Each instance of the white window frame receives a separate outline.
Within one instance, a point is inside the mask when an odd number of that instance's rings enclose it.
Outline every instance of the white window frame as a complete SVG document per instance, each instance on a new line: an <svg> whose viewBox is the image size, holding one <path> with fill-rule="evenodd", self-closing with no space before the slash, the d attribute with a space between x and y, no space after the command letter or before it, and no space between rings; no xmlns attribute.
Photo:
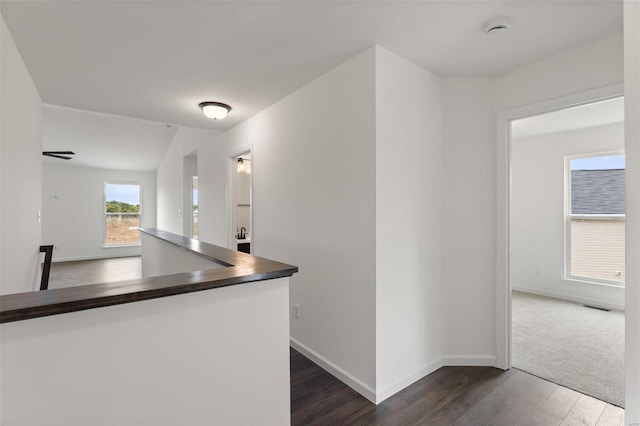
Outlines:
<svg viewBox="0 0 640 426"><path fill-rule="evenodd" d="M571 267L571 223L572 219L609 220L617 220L626 221L626 215L622 214L612 214L608 215L604 214L571 214L571 160L625 154L624 150L615 150L613 151L608 151L565 156L565 191L564 228L565 240L564 249L565 256L564 263L564 279L568 280L607 286L625 287L625 282L588 277L572 274Z"/></svg>
<svg viewBox="0 0 640 426"><path fill-rule="evenodd" d="M107 244L107 229L106 222L107 224L106 207L107 197L106 193L107 185L137 185L139 188L140 197L139 218L139 222L142 226L143 204L143 187L142 183L138 182L134 182L110 181L105 181L103 185L103 202L102 206L103 212L103 221L102 219L103 227L103 248L109 249L113 248L126 247L137 247L141 246L141 237L138 243L130 244Z"/></svg>

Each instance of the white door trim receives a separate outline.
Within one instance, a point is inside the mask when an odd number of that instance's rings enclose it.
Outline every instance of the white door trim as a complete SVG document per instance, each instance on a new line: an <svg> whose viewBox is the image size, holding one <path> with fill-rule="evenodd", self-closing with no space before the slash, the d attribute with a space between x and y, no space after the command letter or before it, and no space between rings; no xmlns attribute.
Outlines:
<svg viewBox="0 0 640 426"><path fill-rule="evenodd" d="M496 309L495 313L496 335L496 367L503 369L511 368L511 284L509 279L510 251L510 205L511 183L511 146L510 123L514 120L557 110L622 96L624 92L623 84L617 84L592 90L500 112L496 116L497 147L496 152L497 191L496 196L496 223L497 227L496 244Z"/></svg>
<svg viewBox="0 0 640 426"><path fill-rule="evenodd" d="M253 145L246 145L228 153L228 194L227 198L228 204L227 222L228 238L228 249L237 250L235 234L233 230L236 228L235 217L235 210L237 202L236 193L236 171L237 164L236 160L240 155L251 154L251 161L252 171L250 179L251 180L250 209L250 222L252 253L254 249L255 236L253 218L254 211L253 196L253 176L255 163L254 158Z"/></svg>

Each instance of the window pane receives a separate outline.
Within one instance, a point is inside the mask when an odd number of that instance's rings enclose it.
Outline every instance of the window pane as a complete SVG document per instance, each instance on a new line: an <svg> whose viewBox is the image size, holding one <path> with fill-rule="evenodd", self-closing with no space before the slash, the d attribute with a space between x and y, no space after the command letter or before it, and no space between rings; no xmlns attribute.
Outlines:
<svg viewBox="0 0 640 426"><path fill-rule="evenodd" d="M571 176L571 214L624 214L625 186L624 155L610 155L575 159L570 160Z"/></svg>
<svg viewBox="0 0 640 426"><path fill-rule="evenodd" d="M106 231L105 242L106 246L140 244L140 239L138 228L140 225L140 185L134 184L111 184L107 183L105 186L105 192L106 200L105 205Z"/></svg>
<svg viewBox="0 0 640 426"><path fill-rule="evenodd" d="M571 273L575 276L599 279L624 283L625 279L625 220L571 219Z"/></svg>
<svg viewBox="0 0 640 426"><path fill-rule="evenodd" d="M570 271L573 276L624 283L625 261L625 181L624 154L588 157L570 160L571 192L570 215L581 215L570 217ZM596 217L584 217L584 215Z"/></svg>

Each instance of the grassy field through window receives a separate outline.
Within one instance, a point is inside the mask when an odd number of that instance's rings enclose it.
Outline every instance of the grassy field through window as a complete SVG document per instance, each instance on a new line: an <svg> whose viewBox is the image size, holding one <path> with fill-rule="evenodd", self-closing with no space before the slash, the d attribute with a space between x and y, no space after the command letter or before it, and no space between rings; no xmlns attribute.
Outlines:
<svg viewBox="0 0 640 426"><path fill-rule="evenodd" d="M105 231L105 246L112 246L140 244L140 238L138 228L140 225L140 198L141 188L139 184L121 184L105 183L105 218L106 222Z"/></svg>
<svg viewBox="0 0 640 426"><path fill-rule="evenodd" d="M107 214L106 231L106 245L116 245L139 244L140 240L138 228L140 225L139 214L133 215Z"/></svg>

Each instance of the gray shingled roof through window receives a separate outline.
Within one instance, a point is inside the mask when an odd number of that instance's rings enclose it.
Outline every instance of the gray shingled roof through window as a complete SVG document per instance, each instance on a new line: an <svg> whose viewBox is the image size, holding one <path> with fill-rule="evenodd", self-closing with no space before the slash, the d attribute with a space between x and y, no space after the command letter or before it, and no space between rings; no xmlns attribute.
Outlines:
<svg viewBox="0 0 640 426"><path fill-rule="evenodd" d="M571 170L571 198L572 214L625 214L625 170Z"/></svg>

